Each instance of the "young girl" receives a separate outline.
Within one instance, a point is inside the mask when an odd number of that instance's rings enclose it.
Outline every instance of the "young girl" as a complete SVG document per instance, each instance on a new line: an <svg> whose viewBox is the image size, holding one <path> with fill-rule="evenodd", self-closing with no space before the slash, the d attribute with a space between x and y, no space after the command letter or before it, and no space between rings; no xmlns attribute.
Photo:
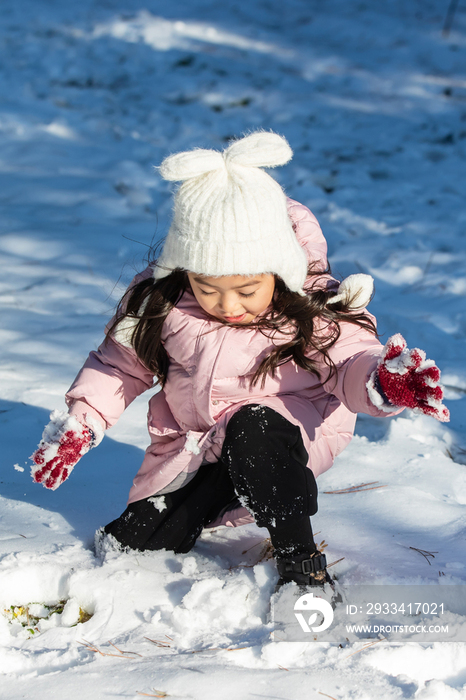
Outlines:
<svg viewBox="0 0 466 700"><path fill-rule="evenodd" d="M407 406L444 421L448 420L437 367L419 350L408 351L401 335L394 335L383 348L376 337L375 320L365 309L372 292L372 279L366 275L352 275L340 285L329 275L325 240L316 219L305 206L286 198L278 183L261 168L286 164L293 154L285 139L273 133L258 132L232 143L223 153L200 149L167 157L160 168L162 178L183 183L175 195L173 221L159 259L134 279L108 328L105 342L90 355L66 396L70 414L53 413L33 459L33 479L54 490L68 477L80 457L102 440L104 429L114 424L132 399L153 386L154 377L161 388L149 401L148 426L151 442L131 488L127 510L103 529L123 546L138 550L169 549L179 553L189 552L204 527L235 526L254 521L269 531L282 584L293 580L300 585L321 585L328 580L325 556L316 550L309 518L317 512L317 476L328 468L351 439L358 411L375 416L394 415Z"/></svg>

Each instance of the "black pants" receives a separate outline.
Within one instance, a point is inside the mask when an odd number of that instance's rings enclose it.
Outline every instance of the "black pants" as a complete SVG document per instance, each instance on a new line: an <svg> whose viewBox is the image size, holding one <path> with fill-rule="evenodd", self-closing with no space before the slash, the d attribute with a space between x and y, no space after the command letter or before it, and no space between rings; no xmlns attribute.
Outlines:
<svg viewBox="0 0 466 700"><path fill-rule="evenodd" d="M214 520L222 511L239 505L238 499L253 515L258 525L269 529L275 547L293 550L295 541L299 548L307 551L314 548L309 517L317 512L317 486L313 474L306 466L308 459L299 428L268 407L249 405L239 410L229 422L220 462L200 466L193 479L175 492L164 494L162 509L151 499L144 499L130 504L120 517L105 527L105 532L112 534L122 545L139 550L156 550L164 548L179 553L189 552L205 525Z"/></svg>

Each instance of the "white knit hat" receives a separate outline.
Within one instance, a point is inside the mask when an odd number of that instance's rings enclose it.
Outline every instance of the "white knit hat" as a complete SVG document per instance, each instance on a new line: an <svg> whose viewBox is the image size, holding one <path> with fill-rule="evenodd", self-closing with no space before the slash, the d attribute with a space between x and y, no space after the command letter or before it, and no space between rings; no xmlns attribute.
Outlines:
<svg viewBox="0 0 466 700"><path fill-rule="evenodd" d="M272 132L255 132L233 143L223 152L200 149L176 154L165 159L159 168L163 179L183 182L175 195L173 220L157 265L154 269L154 279L161 279L177 267L208 276L251 275L273 272L281 277L290 290L301 293L307 271L307 261L305 253L298 242L287 213L286 196L277 182L260 168L282 165L292 159L292 150L284 138Z"/></svg>

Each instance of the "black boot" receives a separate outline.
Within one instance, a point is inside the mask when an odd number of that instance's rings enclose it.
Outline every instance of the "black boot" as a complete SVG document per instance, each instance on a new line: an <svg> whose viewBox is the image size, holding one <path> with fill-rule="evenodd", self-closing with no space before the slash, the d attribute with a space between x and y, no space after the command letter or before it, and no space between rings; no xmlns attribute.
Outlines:
<svg viewBox="0 0 466 700"><path fill-rule="evenodd" d="M327 563L325 554L318 552L299 554L287 557L276 557L278 571L280 578L276 586L276 590L287 583L294 582L301 587L305 587L310 586L323 588L325 583L330 583L333 587L333 582L326 568Z"/></svg>

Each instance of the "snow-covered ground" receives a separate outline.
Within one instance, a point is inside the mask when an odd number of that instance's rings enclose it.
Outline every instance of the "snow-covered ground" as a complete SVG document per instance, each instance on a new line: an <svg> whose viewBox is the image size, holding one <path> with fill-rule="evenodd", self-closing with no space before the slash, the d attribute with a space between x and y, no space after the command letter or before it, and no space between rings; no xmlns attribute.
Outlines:
<svg viewBox="0 0 466 700"><path fill-rule="evenodd" d="M331 569L342 582L466 584L466 400L465 338L466 334L466 8L460 2L449 36L441 36L448 0L325 0L253 0L223 3L206 0L126 0L2 0L0 11L0 179L1 427L0 604L11 616L0 615L0 659L2 698L139 698L141 693L178 698L295 698L455 700L466 697L466 644L458 643L341 644L274 642L267 610L277 574L264 544L267 532L254 526L205 532L191 553L107 554L102 562L93 556L93 532L121 512L145 445L146 396L134 403L98 449L91 452L56 493L31 483L27 463L52 409L63 408L63 395L90 350L99 345L104 325L126 283L142 265L148 246L166 232L171 206L170 189L151 168L171 152L196 146L222 148L230 137L261 126L285 134L295 152L294 160L277 174L289 195L311 207L323 226L336 275L367 271L376 279L376 295L369 308L377 315L382 338L400 331L411 346L423 347L441 366L452 420L447 426L407 413L393 420L358 419L357 437L320 481L320 509L314 521L330 561L343 559ZM348 494L323 493L375 480L384 488ZM43 606L67 601L64 611L52 614ZM77 624L82 609L93 617ZM434 553L426 558L412 547Z"/></svg>

